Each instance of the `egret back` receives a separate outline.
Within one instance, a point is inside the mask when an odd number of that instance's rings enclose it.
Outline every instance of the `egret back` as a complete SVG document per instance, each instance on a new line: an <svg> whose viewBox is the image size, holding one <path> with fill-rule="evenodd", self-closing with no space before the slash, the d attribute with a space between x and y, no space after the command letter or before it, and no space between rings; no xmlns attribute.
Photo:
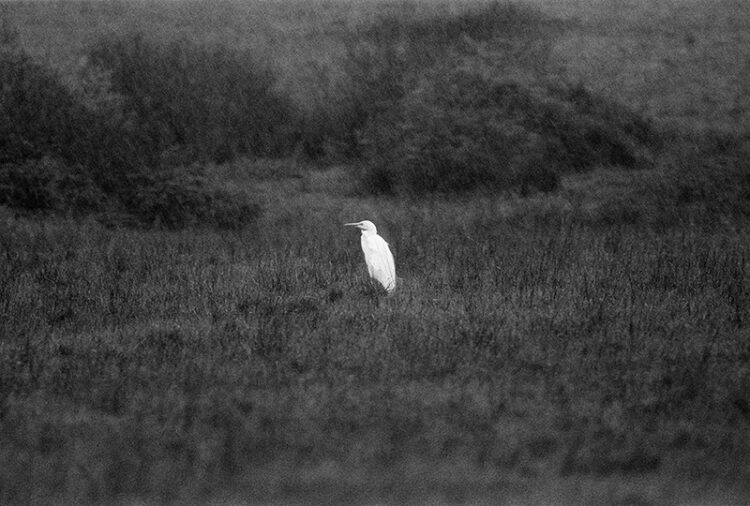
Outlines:
<svg viewBox="0 0 750 506"><path fill-rule="evenodd" d="M396 283L395 264L387 242L380 235L363 233L361 239L361 244L370 277L378 281L389 293L395 288Z"/></svg>

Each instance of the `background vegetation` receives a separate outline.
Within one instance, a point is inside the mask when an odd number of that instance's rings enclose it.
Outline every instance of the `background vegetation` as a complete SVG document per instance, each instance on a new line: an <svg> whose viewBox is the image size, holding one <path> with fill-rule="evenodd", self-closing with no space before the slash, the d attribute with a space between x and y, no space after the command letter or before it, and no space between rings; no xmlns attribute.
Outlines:
<svg viewBox="0 0 750 506"><path fill-rule="evenodd" d="M371 503L375 502L656 504L689 502L744 503L750 496L750 347L750 183L747 86L749 8L743 2L691 0L678 8L666 2L537 2L520 5L489 3L294 2L23 2L2 5L0 60L0 204L0 486L1 503L256 502ZM373 219L395 252L400 283L393 296L385 297L367 283L356 236L343 230L343 221Z"/></svg>

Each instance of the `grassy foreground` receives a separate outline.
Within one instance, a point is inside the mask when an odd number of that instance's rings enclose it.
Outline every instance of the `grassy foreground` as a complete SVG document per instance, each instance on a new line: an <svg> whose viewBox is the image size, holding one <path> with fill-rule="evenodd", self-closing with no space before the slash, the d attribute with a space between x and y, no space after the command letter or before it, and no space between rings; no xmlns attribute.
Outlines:
<svg viewBox="0 0 750 506"><path fill-rule="evenodd" d="M205 169L222 186L248 192L264 211L245 227L220 232L207 227L172 231L109 227L89 218L21 217L3 207L0 213L0 503L221 503L738 504L750 502L750 240L747 157L730 153L719 138L715 151L694 160L677 148L646 170L601 169L563 177L556 193L522 198L509 194L445 198L362 197L352 181L352 168L311 169L293 160L236 161ZM548 48L572 76L662 120L700 131L708 126L741 135L748 93L733 62L746 53L740 2L720 12L694 0L685 10L629 2L630 11L573 0L535 5L567 20L567 31ZM350 25L370 21L379 9L409 9L408 5L351 1L328 3L318 11L298 2L151 3L123 2L19 4L9 8L26 50L72 74L84 47L101 34L137 28L152 33L228 41L267 51L281 70L280 86L303 103L316 90L304 85L344 50L338 38ZM357 233L342 228L343 221L372 219L394 250L400 283L392 297L383 297L367 283ZM691 67L665 64L664 55L693 63ZM651 68L649 81L622 80ZM719 94L711 94L713 82L727 83ZM686 100L685 89L702 100Z"/></svg>
<svg viewBox="0 0 750 506"><path fill-rule="evenodd" d="M518 209L499 199L413 205L319 193L324 172L274 183L286 205L243 232L143 232L106 229L95 223L18 221L6 215L2 222L2 345L0 355L2 390L2 501L12 503L50 500L209 500L225 495L236 501L441 502L660 503L686 500L740 502L750 494L750 378L748 336L750 229L745 225L693 229L586 225L572 214L550 215L530 204ZM339 224L362 215L374 219L395 250L401 283L393 297L382 297L367 284L356 237Z"/></svg>

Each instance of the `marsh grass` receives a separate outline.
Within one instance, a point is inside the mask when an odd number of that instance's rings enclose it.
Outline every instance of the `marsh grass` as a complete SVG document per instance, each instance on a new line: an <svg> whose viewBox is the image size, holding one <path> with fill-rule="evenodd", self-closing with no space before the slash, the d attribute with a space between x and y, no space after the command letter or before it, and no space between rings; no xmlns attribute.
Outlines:
<svg viewBox="0 0 750 506"><path fill-rule="evenodd" d="M499 486L506 497L523 496L546 480L575 480L582 477L659 476L660 486L648 493L618 485L616 489L657 503L696 475L729 484L747 483L743 470L727 463L747 455L748 406L747 331L750 304L748 230L656 229L623 225L601 230L565 218L543 224L499 218L498 203L461 204L460 214L444 203L423 204L419 214L395 203L381 206L380 227L396 253L401 284L392 297L382 298L368 289L355 235L346 235L337 224L360 206L343 198L339 212L308 214L293 205L241 233L107 231L97 224L3 220L2 390L3 394L3 502L55 499L102 501L137 497L164 500L212 495L225 490L258 500L316 496L321 500L397 499L400 486L410 498L416 481L427 480L440 501L456 494L482 498ZM440 483L441 469L463 469L471 479ZM31 488L21 475L35 476Z"/></svg>

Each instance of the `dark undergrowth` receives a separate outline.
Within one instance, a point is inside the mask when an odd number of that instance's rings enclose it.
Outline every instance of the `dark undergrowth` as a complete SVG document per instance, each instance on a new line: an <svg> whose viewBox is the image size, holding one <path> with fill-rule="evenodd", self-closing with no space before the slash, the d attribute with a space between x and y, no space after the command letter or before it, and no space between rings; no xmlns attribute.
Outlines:
<svg viewBox="0 0 750 506"><path fill-rule="evenodd" d="M627 224L653 226L664 228L688 226L711 227L716 223L737 220L742 221L750 218L750 141L746 135L705 135L697 138L672 139L671 155L661 160L658 169L632 172L610 171L602 177L595 175L586 183L570 182L571 192L567 196L573 201L596 200L600 204L595 213L594 222L604 226Z"/></svg>
<svg viewBox="0 0 750 506"><path fill-rule="evenodd" d="M3 96L0 106L10 120L1 126L0 202L17 209L78 215L107 213L109 223L123 215L129 223L161 224L175 227L196 224L238 228L254 220L261 210L241 192L229 192L202 176L205 167L243 157L306 158L323 164L336 160L352 167L350 178L357 181L360 193L414 196L512 192L522 196L559 191L562 177L598 169L651 169L667 175L681 156L675 146L708 146L709 140L693 141L658 128L655 122L593 93L584 86L564 83L556 63L550 60L551 43L568 27L532 10L509 4L492 3L455 14L444 13L384 15L369 23L348 28L343 35L344 54L320 101L301 108L280 92L273 71L246 50L235 50L218 43L202 44L180 37L159 39L138 33L105 35L90 47L76 87L64 86L58 75L25 56L7 26L2 55ZM718 171L742 173L729 165L742 159L741 143L729 142L723 161L716 161L711 147L691 151L690 169L719 163ZM701 199L701 192L686 173L686 182L677 181L683 199Z"/></svg>
<svg viewBox="0 0 750 506"><path fill-rule="evenodd" d="M212 184L196 168L175 170L173 161L166 156L174 154L130 109L113 106L118 100L105 101L108 107L92 108L90 99L96 90L84 96L63 85L59 75L35 62L19 48L13 34L6 28L5 41L0 50L0 114L5 119L0 125L0 203L24 211L79 215L97 213L108 217L127 216L128 223L159 224L174 227L196 224L235 228L243 226L258 215L259 209L239 193L231 193Z"/></svg>
<svg viewBox="0 0 750 506"><path fill-rule="evenodd" d="M363 137L368 144L370 165L366 175L365 185L373 190L388 193L422 194L431 192L450 193L475 190L499 190L518 189L523 195L535 190L547 192L557 190L561 176L600 167L647 168L660 142L660 135L649 121L612 103L599 99L582 87L537 84L532 87L517 82L489 79L470 72L445 70L409 94L398 109L383 115L370 125Z"/></svg>
<svg viewBox="0 0 750 506"><path fill-rule="evenodd" d="M564 25L525 7L495 2L482 6L469 8L461 13L442 12L439 8L427 14L412 12L405 8L397 14L386 14L376 17L370 24L360 25L345 35L345 55L341 63L343 79L333 81L335 86L324 95L325 101L315 104L302 123L302 139L304 150L312 156L363 156L363 146L359 134L368 128L368 124L383 114L401 109L401 103L430 69L442 63L455 52L462 54L475 52L477 44L503 47L495 56L504 66L543 69L546 64L550 42Z"/></svg>
<svg viewBox="0 0 750 506"><path fill-rule="evenodd" d="M291 105L274 91L274 75L246 52L233 51L227 46L202 46L185 39L164 42L136 33L121 37L108 37L91 46L88 55L92 64L110 73L111 91L124 96L124 108L133 114L133 120L156 145L159 152L172 151L171 155L189 161L205 161L224 162L240 156L276 156L289 152L291 112Z"/></svg>

